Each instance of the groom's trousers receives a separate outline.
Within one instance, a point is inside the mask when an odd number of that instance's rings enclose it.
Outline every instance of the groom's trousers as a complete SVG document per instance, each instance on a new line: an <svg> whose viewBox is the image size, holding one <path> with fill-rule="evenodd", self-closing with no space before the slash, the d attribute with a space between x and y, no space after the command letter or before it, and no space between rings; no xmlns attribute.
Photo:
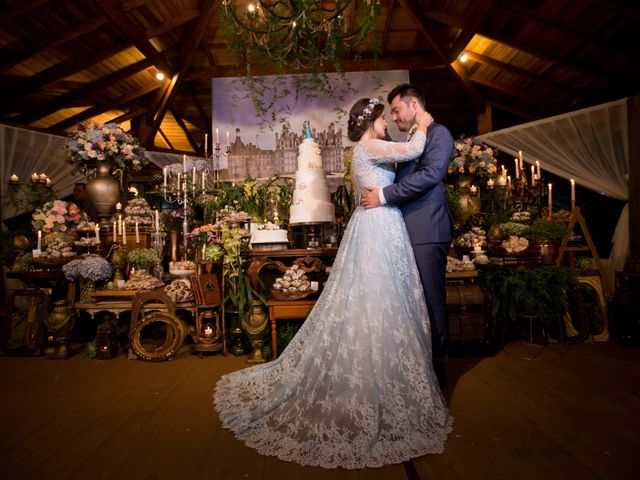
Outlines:
<svg viewBox="0 0 640 480"><path fill-rule="evenodd" d="M447 258L450 242L442 243L412 244L425 295L430 321L432 346L433 368L442 387L446 381L446 375L445 366L448 359L449 327L446 309L446 286L445 281Z"/></svg>

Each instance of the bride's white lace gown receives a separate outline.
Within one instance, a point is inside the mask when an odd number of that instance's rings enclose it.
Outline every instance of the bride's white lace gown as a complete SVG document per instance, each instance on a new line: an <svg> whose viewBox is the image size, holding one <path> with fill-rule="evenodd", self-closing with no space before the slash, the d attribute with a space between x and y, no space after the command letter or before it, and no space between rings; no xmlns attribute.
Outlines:
<svg viewBox="0 0 640 480"><path fill-rule="evenodd" d="M432 369L428 313L412 251L401 213L396 207L386 206L368 210L358 207L353 214L344 235L329 278L314 308L297 334L277 360L222 376L215 389L214 402L223 426L260 453L305 465L349 468L378 467L430 453L442 453L452 422ZM369 185L385 186L394 181L393 163L417 158L425 144L425 134L419 131L408 144L371 140L360 143L353 149L352 170L357 196Z"/></svg>

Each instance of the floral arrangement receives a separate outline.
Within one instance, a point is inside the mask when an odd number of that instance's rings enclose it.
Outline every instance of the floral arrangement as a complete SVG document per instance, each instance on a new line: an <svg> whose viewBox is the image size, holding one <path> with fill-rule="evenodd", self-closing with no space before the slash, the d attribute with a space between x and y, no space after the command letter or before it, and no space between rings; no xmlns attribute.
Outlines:
<svg viewBox="0 0 640 480"><path fill-rule="evenodd" d="M66 232L75 229L82 219L87 219L80 211L79 207L73 203L60 200L56 200L45 203L41 208L37 208L32 215L32 225L35 231L42 231L46 233L55 232Z"/></svg>
<svg viewBox="0 0 640 480"><path fill-rule="evenodd" d="M164 226L165 230L170 231L179 231L182 227L185 217L183 209L173 209L168 211L163 211L161 215L161 219Z"/></svg>
<svg viewBox="0 0 640 480"><path fill-rule="evenodd" d="M477 142L473 137L467 137L455 142L455 152L448 166L448 175L465 174L469 174L485 178L497 173L497 161L495 157L496 152L486 144Z"/></svg>
<svg viewBox="0 0 640 480"><path fill-rule="evenodd" d="M160 258L156 250L152 249L144 248L140 248L127 252L126 256L127 262L131 264L137 268L145 269L160 264Z"/></svg>
<svg viewBox="0 0 640 480"><path fill-rule="evenodd" d="M213 243L219 241L221 232L221 227L217 225L211 224L206 224L195 228L193 231L187 234L187 238L192 242L200 245L204 245Z"/></svg>
<svg viewBox="0 0 640 480"><path fill-rule="evenodd" d="M75 259L64 265L62 269L65 276L68 280L72 281L79 277L94 281L105 281L111 279L112 275L112 268L109 262L101 256L93 255L80 259Z"/></svg>
<svg viewBox="0 0 640 480"><path fill-rule="evenodd" d="M146 200L146 199L138 197L130 200L124 210L125 216L125 223L134 224L137 222L142 225L151 225L153 218L151 209Z"/></svg>
<svg viewBox="0 0 640 480"><path fill-rule="evenodd" d="M114 162L116 166L124 171L128 169L139 171L148 161L144 155L144 149L140 144L137 138L126 132L115 123L87 123L79 126L71 135L67 141L66 148L69 154L68 162L74 166L72 173L80 172L86 175L92 173L95 169L96 162L110 160Z"/></svg>
<svg viewBox="0 0 640 480"><path fill-rule="evenodd" d="M528 228L527 224L512 222L507 222L499 224L499 226L504 236L521 236Z"/></svg>

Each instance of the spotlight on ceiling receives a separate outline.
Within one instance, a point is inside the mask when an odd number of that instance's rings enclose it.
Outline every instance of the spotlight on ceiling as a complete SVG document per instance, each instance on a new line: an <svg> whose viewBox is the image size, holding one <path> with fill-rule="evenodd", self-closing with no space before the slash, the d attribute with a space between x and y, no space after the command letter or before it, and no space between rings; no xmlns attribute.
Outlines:
<svg viewBox="0 0 640 480"><path fill-rule="evenodd" d="M463 53L464 54L460 55L459 60L464 63L465 62L468 60L468 56L467 55Z"/></svg>
<svg viewBox="0 0 640 480"><path fill-rule="evenodd" d="M166 75L162 72L158 72L157 74L156 72L156 78L160 81L164 80L165 76Z"/></svg>

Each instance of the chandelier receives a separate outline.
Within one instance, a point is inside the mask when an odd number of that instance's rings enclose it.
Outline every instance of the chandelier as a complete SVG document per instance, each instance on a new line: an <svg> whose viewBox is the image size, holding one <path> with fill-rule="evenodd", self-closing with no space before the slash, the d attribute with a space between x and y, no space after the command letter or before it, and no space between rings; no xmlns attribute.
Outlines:
<svg viewBox="0 0 640 480"><path fill-rule="evenodd" d="M380 14L380 0L249 0L223 0L223 8L221 12L221 25L226 36L231 42L231 46L240 51L250 73L252 61L270 62L283 69L304 69L316 72L328 64L341 71L341 63L345 55L352 54L356 59L362 53L375 26L376 19Z"/></svg>

